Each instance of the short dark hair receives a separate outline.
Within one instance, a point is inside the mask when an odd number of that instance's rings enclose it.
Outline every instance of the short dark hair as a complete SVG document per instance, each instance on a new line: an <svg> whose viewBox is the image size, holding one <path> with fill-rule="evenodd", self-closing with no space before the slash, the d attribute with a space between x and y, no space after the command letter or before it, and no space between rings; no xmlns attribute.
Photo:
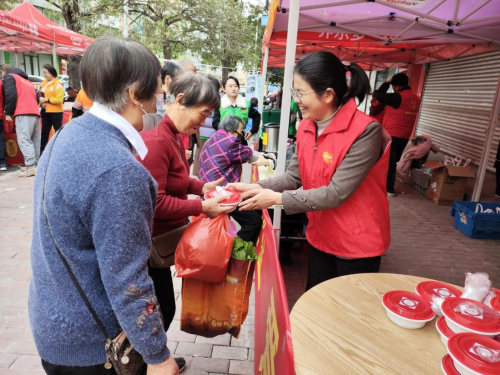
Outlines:
<svg viewBox="0 0 500 375"><path fill-rule="evenodd" d="M393 76L391 80L391 85L399 86L403 87L408 86L409 80L407 75L403 73L398 73Z"/></svg>
<svg viewBox="0 0 500 375"><path fill-rule="evenodd" d="M8 64L3 64L2 67L2 71L7 72L8 72L8 70L12 68L12 65Z"/></svg>
<svg viewBox="0 0 500 375"><path fill-rule="evenodd" d="M207 105L213 108L212 109L220 107L220 98L217 90L211 80L205 76L200 75L190 72L186 72L177 76L172 82L169 89L171 93L167 99L171 104L179 94L184 94L181 104L188 108L196 107L202 105Z"/></svg>
<svg viewBox="0 0 500 375"><path fill-rule="evenodd" d="M136 98L140 100L146 100L152 98L157 91L161 68L159 60L149 49L136 40L113 37L97 38L89 47L81 60L80 73L84 91L91 100L99 103L117 112L126 107L129 90L134 90Z"/></svg>
<svg viewBox="0 0 500 375"><path fill-rule="evenodd" d="M212 82L217 91L221 90L220 89L220 82L217 78L212 76L208 76L208 77Z"/></svg>
<svg viewBox="0 0 500 375"><path fill-rule="evenodd" d="M252 97L250 101L251 107L257 107L258 105L258 99L256 97Z"/></svg>
<svg viewBox="0 0 500 375"><path fill-rule="evenodd" d="M74 88L70 86L68 86L68 89L67 87L66 91L73 90L74 90Z"/></svg>
<svg viewBox="0 0 500 375"><path fill-rule="evenodd" d="M238 87L239 88L240 88L240 84L238 79L236 77L232 76L228 76L224 81L223 79L223 87L225 88L229 80L234 80L236 83Z"/></svg>
<svg viewBox="0 0 500 375"><path fill-rule="evenodd" d="M49 64L45 64L44 66L43 64L43 69L45 69L55 78L59 77L58 76L58 74L54 66L53 66Z"/></svg>
<svg viewBox="0 0 500 375"><path fill-rule="evenodd" d="M163 84L167 75L174 79L178 74L183 72L182 68L177 64L173 62L169 61L166 61L161 70L161 79Z"/></svg>
<svg viewBox="0 0 500 375"><path fill-rule="evenodd" d="M301 76L312 88L317 95L321 95L329 88L333 89L340 104L345 104L352 98L358 98L360 104L370 91L370 82L365 72L356 64L352 63L348 66L344 65L338 57L331 53L326 51L319 51L302 57L297 63L294 70L294 74ZM348 71L351 75L350 80L350 85L348 88L346 74Z"/></svg>

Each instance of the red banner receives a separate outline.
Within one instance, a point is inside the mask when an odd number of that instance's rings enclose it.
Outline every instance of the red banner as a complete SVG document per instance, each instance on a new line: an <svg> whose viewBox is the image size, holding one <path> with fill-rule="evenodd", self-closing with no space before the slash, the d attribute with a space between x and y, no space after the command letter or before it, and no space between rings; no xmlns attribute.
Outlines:
<svg viewBox="0 0 500 375"><path fill-rule="evenodd" d="M260 258L256 266L255 294L256 298L255 325L255 374L270 375L289 375L294 374L294 366L292 340L288 305L284 282L278 257L273 226L267 210L263 210L263 227L256 246Z"/></svg>

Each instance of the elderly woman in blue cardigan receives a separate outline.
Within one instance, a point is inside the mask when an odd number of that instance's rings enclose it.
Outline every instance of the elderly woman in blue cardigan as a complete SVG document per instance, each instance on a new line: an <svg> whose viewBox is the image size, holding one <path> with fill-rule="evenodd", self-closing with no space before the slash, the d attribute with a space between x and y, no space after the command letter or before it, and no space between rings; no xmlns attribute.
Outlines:
<svg viewBox="0 0 500 375"><path fill-rule="evenodd" d="M106 38L96 40L88 49L82 60L80 68L84 90L94 103L90 111L62 128L49 144L39 163L35 181L34 220L31 253L33 273L29 296L29 316L36 346L47 374L114 375L116 370L106 368L105 338L82 299L56 249L57 244L87 298L111 338L123 330L136 350L148 365L147 375L178 374L178 368L167 346L167 339L147 266L151 242L151 226L156 200L156 183L144 167L136 161L135 154L144 159L147 150L139 134L152 121L143 121L150 115L156 113L156 94L161 92L159 60L139 42L123 39Z"/></svg>

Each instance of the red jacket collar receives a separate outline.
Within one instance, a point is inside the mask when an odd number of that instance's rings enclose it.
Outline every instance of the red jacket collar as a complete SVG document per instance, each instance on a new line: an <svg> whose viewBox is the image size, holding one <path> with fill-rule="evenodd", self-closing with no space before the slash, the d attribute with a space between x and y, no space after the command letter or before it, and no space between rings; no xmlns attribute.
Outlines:
<svg viewBox="0 0 500 375"><path fill-rule="evenodd" d="M175 136L180 133L179 132L174 123L168 115L165 115L163 120L162 121L159 125L158 128L162 127L162 130L166 130L167 132L172 134Z"/></svg>
<svg viewBox="0 0 500 375"><path fill-rule="evenodd" d="M322 135L326 135L332 133L341 132L347 130L355 113L356 113L357 109L356 103L354 99L350 99L339 111L335 116L332 121L323 132ZM316 132L316 125L314 121L310 119L302 122L306 122L304 125L301 121L300 127L304 126L304 131Z"/></svg>

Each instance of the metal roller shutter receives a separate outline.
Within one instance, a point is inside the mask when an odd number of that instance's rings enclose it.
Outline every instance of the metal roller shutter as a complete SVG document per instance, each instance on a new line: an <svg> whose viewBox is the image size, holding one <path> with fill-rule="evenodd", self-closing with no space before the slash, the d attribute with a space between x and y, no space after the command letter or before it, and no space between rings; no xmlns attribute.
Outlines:
<svg viewBox="0 0 500 375"><path fill-rule="evenodd" d="M481 55L463 58L448 62L431 63L424 88L417 128L417 134L426 134L430 135L443 152L463 158L472 158L474 164L479 164L485 141L486 134L489 124L495 92L500 72L500 51ZM500 129L497 128L491 154L488 163L488 169L493 170L493 165L500 136Z"/></svg>

